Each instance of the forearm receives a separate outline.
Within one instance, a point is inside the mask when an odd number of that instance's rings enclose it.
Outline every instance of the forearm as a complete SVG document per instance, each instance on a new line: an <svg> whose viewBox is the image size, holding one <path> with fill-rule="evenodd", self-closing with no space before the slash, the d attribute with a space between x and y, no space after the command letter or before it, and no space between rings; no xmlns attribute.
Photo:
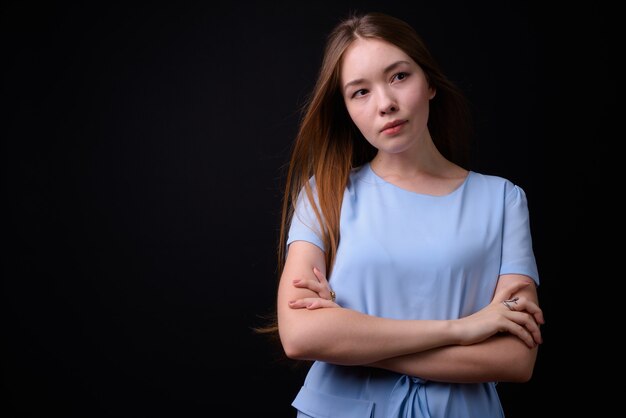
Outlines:
<svg viewBox="0 0 626 418"><path fill-rule="evenodd" d="M305 360L319 360L342 365L365 365L392 358L396 359L381 363L381 367L402 370L410 365L417 368L412 374L419 375L422 361L409 361L414 357L400 357L451 345L461 345L468 346L485 340L497 332L510 332L532 344L532 337L523 327L530 326L528 315L507 310L499 303L493 303L468 317L454 320L403 320L377 317L340 307L333 302L320 298L320 293L327 284L324 271L324 256L319 248L309 242L295 241L291 246L279 285L277 301L278 326L281 342L286 355L291 358ZM521 282L506 291L501 300L508 298L511 294L529 284ZM459 355L453 350L445 354L453 359ZM482 349L474 355L481 358Z"/></svg>
<svg viewBox="0 0 626 418"><path fill-rule="evenodd" d="M429 380L457 383L489 382L493 381L522 382L528 381L532 375L538 348L530 348L517 337L509 335L498 335L476 344L466 346L456 345L443 347L375 362L371 366L385 369Z"/></svg>
<svg viewBox="0 0 626 418"><path fill-rule="evenodd" d="M287 356L294 359L317 360L346 365L363 365L389 358L424 351L458 342L450 321L412 320L396 320L371 316L343 308L325 308L327 309L308 310L304 309L285 311L283 316L279 314L279 328L281 340Z"/></svg>
<svg viewBox="0 0 626 418"><path fill-rule="evenodd" d="M315 282L319 280L314 274L314 266L323 274L324 262L323 253L315 246L306 242L294 242L290 247L289 254L280 281L277 302L278 324L280 338L286 355L291 358L306 360L318 360L345 365L361 365L446 345L458 343L459 327L454 325L455 321L403 320L376 317L336 306L320 309L307 309L305 305L294 309L293 301L302 301L308 298L318 299L318 293L305 287L294 287L294 279Z"/></svg>

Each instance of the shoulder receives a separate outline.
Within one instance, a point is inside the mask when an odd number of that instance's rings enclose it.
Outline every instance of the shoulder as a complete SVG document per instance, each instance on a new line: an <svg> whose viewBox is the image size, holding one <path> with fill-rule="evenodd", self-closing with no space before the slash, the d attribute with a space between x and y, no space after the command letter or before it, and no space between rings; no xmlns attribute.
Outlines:
<svg viewBox="0 0 626 418"><path fill-rule="evenodd" d="M470 173L473 182L477 182L482 185L488 187L494 187L498 188L505 187L510 187L514 186L514 183L508 179L497 175L482 173L481 172L471 171Z"/></svg>
<svg viewBox="0 0 626 418"><path fill-rule="evenodd" d="M484 198L489 197L492 199L500 201L507 206L515 206L520 205L524 206L528 203L525 191L521 186L506 178L501 176L489 174L479 173L472 171L470 173L471 177L471 187L475 194L479 194Z"/></svg>
<svg viewBox="0 0 626 418"><path fill-rule="evenodd" d="M370 165L367 163L360 166L354 167L353 167L350 172L350 177L351 179L355 179L362 178L366 176L368 172L368 171L367 167Z"/></svg>
<svg viewBox="0 0 626 418"><path fill-rule="evenodd" d="M376 181L372 176L370 170L368 170L368 164L363 164L365 165L358 166L351 169L348 181L347 188L349 190L355 187L359 184L368 183L372 183Z"/></svg>
<svg viewBox="0 0 626 418"><path fill-rule="evenodd" d="M470 171L471 183L475 186L490 190L496 192L503 192L505 195L517 190L522 191L521 187L506 178L501 176Z"/></svg>

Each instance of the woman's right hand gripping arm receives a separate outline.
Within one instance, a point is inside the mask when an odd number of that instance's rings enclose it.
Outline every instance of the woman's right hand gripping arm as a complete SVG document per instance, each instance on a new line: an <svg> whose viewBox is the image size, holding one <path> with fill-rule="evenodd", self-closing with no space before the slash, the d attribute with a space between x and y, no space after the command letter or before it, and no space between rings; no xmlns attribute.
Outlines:
<svg viewBox="0 0 626 418"><path fill-rule="evenodd" d="M467 326L459 327L455 321L437 320L399 320L377 317L344 308L320 296L319 289L312 290L315 286L310 284L325 281L324 254L319 247L304 241L297 241L290 244L287 258L280 280L277 302L279 333L286 356L294 359L317 360L346 365L366 365L390 358L421 352L444 346L473 343L502 331L513 331L521 326L525 327L527 319L525 315L508 315L503 319L501 312L494 309L490 315L475 317L477 326L469 333ZM318 268L318 275L313 271ZM301 284L293 284L299 280Z"/></svg>

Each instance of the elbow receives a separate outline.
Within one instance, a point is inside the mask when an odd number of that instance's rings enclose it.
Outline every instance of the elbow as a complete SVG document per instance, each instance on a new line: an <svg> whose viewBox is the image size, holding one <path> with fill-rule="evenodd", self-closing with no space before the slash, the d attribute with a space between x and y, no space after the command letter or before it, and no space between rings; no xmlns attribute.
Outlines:
<svg viewBox="0 0 626 418"><path fill-rule="evenodd" d="M296 344L289 342L282 341L282 344L284 352L287 358L294 360L306 360L304 351Z"/></svg>
<svg viewBox="0 0 626 418"><path fill-rule="evenodd" d="M531 380L533 373L534 367L529 366L527 367L517 367L518 370L514 371L509 377L508 381L516 383L525 383Z"/></svg>
<svg viewBox="0 0 626 418"><path fill-rule="evenodd" d="M519 353L516 359L510 362L506 368L509 371L506 374L506 380L515 383L525 383L531 380L534 369L537 349L535 348L531 350L525 349L525 353Z"/></svg>
<svg viewBox="0 0 626 418"><path fill-rule="evenodd" d="M294 360L311 360L310 351L311 348L309 343L305 342L307 341L301 337L298 332L284 333L280 331L280 338L282 347L285 354L287 358Z"/></svg>

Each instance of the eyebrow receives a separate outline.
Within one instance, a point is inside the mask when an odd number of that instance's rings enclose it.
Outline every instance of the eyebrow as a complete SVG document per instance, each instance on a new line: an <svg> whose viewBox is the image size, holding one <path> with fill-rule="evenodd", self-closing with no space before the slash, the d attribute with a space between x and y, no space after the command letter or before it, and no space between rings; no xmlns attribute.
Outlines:
<svg viewBox="0 0 626 418"><path fill-rule="evenodd" d="M395 62L386 67L383 71L383 75L393 70L402 64L411 64L407 61L402 60ZM343 91L345 92L348 88L348 87L359 84L365 81L365 79L360 78L362 79L356 79L349 82L344 85Z"/></svg>

